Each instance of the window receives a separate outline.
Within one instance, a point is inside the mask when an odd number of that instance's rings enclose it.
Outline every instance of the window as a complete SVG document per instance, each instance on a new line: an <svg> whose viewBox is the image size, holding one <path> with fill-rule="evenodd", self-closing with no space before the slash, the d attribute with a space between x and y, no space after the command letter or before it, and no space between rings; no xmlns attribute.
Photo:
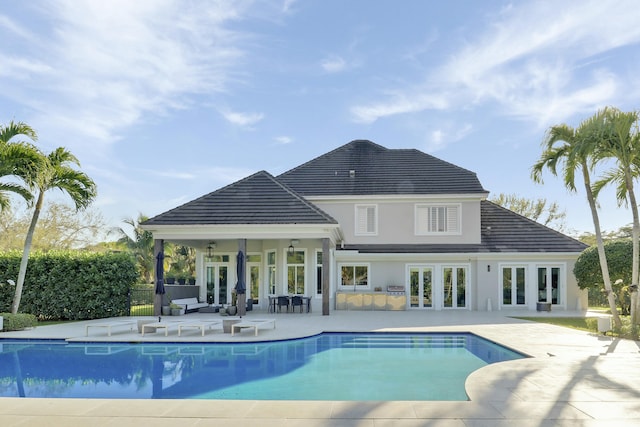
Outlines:
<svg viewBox="0 0 640 427"><path fill-rule="evenodd" d="M276 251L267 252L267 274L269 294L274 295L276 294Z"/></svg>
<svg viewBox="0 0 640 427"><path fill-rule="evenodd" d="M416 235L437 234L456 234L460 233L460 205L416 205Z"/></svg>
<svg viewBox="0 0 640 427"><path fill-rule="evenodd" d="M341 277L341 286L346 287L353 287L354 289L357 287L367 287L369 282L368 279L368 273L369 269L368 265L340 265Z"/></svg>
<svg viewBox="0 0 640 427"><path fill-rule="evenodd" d="M287 279L288 285L287 290L289 294L297 294L301 295L305 294L305 251L295 251L292 253L287 252Z"/></svg>
<svg viewBox="0 0 640 427"><path fill-rule="evenodd" d="M322 289L323 285L322 280L322 267L323 263L322 261L323 255L322 257L323 253L322 251L316 251L316 292L317 296L322 294Z"/></svg>
<svg viewBox="0 0 640 427"><path fill-rule="evenodd" d="M377 205L356 205L356 218L355 235L377 235Z"/></svg>

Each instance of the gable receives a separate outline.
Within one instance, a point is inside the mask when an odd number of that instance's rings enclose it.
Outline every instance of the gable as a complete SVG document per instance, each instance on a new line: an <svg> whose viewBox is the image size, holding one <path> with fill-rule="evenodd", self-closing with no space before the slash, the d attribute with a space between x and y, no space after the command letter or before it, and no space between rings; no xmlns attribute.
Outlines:
<svg viewBox="0 0 640 427"><path fill-rule="evenodd" d="M449 163L415 149L389 149L367 140L355 140L278 176L277 179L303 196L344 196L367 195L423 195L446 194L486 194L475 173Z"/></svg>
<svg viewBox="0 0 640 427"><path fill-rule="evenodd" d="M332 217L279 182L271 175L265 171L260 171L248 177L145 221L142 225L209 225L232 224L338 224Z"/></svg>

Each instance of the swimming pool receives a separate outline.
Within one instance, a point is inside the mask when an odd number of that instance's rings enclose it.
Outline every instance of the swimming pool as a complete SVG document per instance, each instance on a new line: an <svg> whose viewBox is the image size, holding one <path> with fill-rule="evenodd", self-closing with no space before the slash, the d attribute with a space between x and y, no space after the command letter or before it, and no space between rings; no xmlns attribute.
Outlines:
<svg viewBox="0 0 640 427"><path fill-rule="evenodd" d="M172 399L309 400L468 400L464 387L465 380L470 373L488 364L526 357L521 354L471 334L324 333L313 337L286 341L255 343L172 343L168 344L70 343L64 341L0 340L0 396L8 397Z"/></svg>

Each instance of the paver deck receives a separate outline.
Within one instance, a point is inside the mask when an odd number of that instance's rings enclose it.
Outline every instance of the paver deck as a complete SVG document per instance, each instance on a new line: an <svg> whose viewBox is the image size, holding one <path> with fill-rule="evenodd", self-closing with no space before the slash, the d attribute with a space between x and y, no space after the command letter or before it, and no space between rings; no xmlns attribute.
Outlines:
<svg viewBox="0 0 640 427"><path fill-rule="evenodd" d="M419 426L460 427L509 426L623 427L640 425L640 343L539 323L528 322L508 317L515 313L450 311L362 312L332 311L331 315L287 313L268 315L278 321L278 329L263 329L258 337L248 334L233 337L229 334L189 335L188 342L259 341L297 338L327 331L344 331L471 332L528 354L531 358L489 365L472 373L465 384L470 401L447 402L242 401L154 400L59 399L0 398L0 424L8 426L86 426L172 425L191 426L323 426L412 427ZM159 334L120 333L111 337L103 335L84 337L86 322L40 327L23 332L0 333L0 338L58 338L76 341L115 342L120 341L179 342L181 338ZM212 314L194 313L184 319L208 319ZM254 310L244 318L264 318L264 312ZM584 313L554 313L538 313L542 316L579 315Z"/></svg>

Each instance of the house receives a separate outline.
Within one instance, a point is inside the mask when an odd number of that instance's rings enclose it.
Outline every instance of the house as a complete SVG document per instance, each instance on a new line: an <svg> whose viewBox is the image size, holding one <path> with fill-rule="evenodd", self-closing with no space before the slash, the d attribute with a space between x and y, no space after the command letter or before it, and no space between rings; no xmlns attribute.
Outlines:
<svg viewBox="0 0 640 427"><path fill-rule="evenodd" d="M248 298L263 309L268 306L269 296L299 294L310 297L312 308L326 314L339 309L420 310L537 310L541 302L555 310L575 310L587 307L587 295L577 287L572 270L575 261L586 245L486 200L488 193L482 186L475 173L414 149L389 149L367 140L355 140L277 176L262 171L154 217L143 223L143 228L152 232L158 253L166 240L196 248L200 298L214 304L228 304L236 281L236 253L243 250Z"/></svg>

